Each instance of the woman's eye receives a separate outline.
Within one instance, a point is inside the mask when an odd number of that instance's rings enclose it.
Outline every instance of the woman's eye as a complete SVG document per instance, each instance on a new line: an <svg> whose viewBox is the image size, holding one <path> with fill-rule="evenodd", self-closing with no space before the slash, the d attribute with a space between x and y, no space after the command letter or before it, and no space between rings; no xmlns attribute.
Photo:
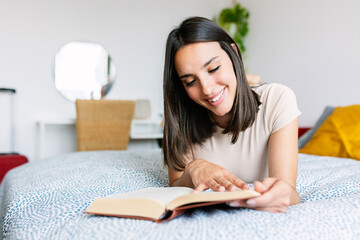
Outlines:
<svg viewBox="0 0 360 240"><path fill-rule="evenodd" d="M211 73L215 72L219 69L221 65L218 66L210 70L209 69L209 73Z"/></svg>
<svg viewBox="0 0 360 240"><path fill-rule="evenodd" d="M186 87L190 86L194 84L196 80L195 79L191 81L186 83Z"/></svg>

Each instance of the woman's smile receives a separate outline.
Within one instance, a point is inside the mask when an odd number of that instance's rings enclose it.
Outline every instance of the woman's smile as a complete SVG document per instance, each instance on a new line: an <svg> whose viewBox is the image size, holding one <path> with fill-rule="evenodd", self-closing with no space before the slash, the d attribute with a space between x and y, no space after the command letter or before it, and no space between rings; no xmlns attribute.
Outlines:
<svg viewBox="0 0 360 240"><path fill-rule="evenodd" d="M218 95L213 98L207 99L207 100L211 105L215 106L221 104L221 103L224 99L225 87L219 92L221 93L216 94Z"/></svg>

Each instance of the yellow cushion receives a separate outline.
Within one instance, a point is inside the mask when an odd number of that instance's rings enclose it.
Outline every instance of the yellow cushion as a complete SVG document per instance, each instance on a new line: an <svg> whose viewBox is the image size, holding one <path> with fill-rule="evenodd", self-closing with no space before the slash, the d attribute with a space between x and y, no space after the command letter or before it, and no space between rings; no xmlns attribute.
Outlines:
<svg viewBox="0 0 360 240"><path fill-rule="evenodd" d="M312 138L299 152L308 154L349 158L360 160L360 105L351 105L353 106L340 107L336 107L333 112L318 129Z"/></svg>

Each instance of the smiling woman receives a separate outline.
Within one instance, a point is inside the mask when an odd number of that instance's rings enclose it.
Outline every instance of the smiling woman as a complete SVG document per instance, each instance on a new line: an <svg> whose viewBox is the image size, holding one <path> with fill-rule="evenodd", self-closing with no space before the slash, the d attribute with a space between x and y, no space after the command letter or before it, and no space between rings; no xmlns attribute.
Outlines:
<svg viewBox="0 0 360 240"><path fill-rule="evenodd" d="M242 59L238 46L230 36L214 22L200 17L187 19L170 33L167 40L164 73L164 135L163 142L164 160L168 168L170 185L193 187L197 192L210 188L216 191L249 189L248 182L254 182L255 190L263 194L259 197L231 204L235 206L249 207L261 210L276 212L286 211L288 205L299 203L299 196L296 190L297 160L297 118L300 114L294 93L288 88L279 84L266 84L250 87L247 81Z"/></svg>

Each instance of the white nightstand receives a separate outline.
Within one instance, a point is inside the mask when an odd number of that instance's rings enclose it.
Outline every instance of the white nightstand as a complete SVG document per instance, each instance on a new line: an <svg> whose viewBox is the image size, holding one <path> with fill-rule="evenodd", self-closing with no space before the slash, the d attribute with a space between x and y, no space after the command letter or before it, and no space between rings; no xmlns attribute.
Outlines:
<svg viewBox="0 0 360 240"><path fill-rule="evenodd" d="M159 142L163 136L163 131L160 125L161 120L133 120L131 125L130 138L128 148L129 150L138 149L153 149L160 148ZM39 120L36 122L37 128L37 134L35 154L35 159L40 159L44 157L43 151L46 143L46 128L50 126L54 127L59 126L67 126L71 127L76 130L75 127L76 119L49 119L45 120ZM76 149L76 146L73 146L73 149Z"/></svg>
<svg viewBox="0 0 360 240"><path fill-rule="evenodd" d="M133 120L132 122L130 134L130 141L128 147L128 149L132 150L133 149L149 149L160 148L159 141L163 136L163 130L160 125L161 120Z"/></svg>
<svg viewBox="0 0 360 240"><path fill-rule="evenodd" d="M40 120L36 121L37 133L36 143L35 146L35 158L36 160L40 159L44 157L44 152L43 152L45 144L46 136L46 128L52 126L57 127L55 126L67 127L65 126L72 127L74 130L76 121L75 119L47 119L45 120ZM76 149L76 146L73 148Z"/></svg>

